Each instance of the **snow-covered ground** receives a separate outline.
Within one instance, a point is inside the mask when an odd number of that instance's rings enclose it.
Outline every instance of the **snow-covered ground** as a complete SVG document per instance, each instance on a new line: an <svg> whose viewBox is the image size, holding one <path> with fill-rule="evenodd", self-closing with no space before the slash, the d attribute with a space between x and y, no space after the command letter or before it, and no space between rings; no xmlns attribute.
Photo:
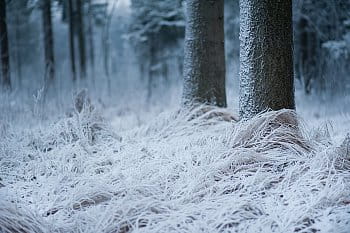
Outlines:
<svg viewBox="0 0 350 233"><path fill-rule="evenodd" d="M0 119L0 231L7 232L226 232L350 232L350 138L346 139L346 134L350 132L350 97L328 101L323 101L315 97L306 96L297 92L297 113L285 110L262 114L247 122L237 122L236 105L224 110L202 106L188 111L180 110L178 104L178 95L169 95L145 107L136 94L115 99L114 104L105 104L99 99L92 98L93 109L88 103L80 113L75 109L48 103L40 104L40 95L24 103L12 96L1 96ZM298 127L294 127L296 120Z"/></svg>

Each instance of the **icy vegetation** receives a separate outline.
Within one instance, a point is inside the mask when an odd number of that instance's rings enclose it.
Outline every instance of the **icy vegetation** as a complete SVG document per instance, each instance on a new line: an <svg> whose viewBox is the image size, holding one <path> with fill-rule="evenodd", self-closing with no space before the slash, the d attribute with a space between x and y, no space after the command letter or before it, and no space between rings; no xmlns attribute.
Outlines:
<svg viewBox="0 0 350 233"><path fill-rule="evenodd" d="M0 126L0 232L192 232L350 232L350 137L345 135L349 130L349 115L342 115L341 134L332 134L328 125L317 128L307 125L295 112L287 110L263 113L248 121L239 121L231 109L220 109L204 106L186 110L171 108L158 115L154 110L136 112L136 108L125 110L103 108L82 91L72 104L73 108L63 116L49 118L34 126L27 122L15 123L15 116L26 113L26 109L15 109L10 103L1 105L1 112L12 110L12 114L2 114ZM33 113L39 112L33 104Z"/></svg>

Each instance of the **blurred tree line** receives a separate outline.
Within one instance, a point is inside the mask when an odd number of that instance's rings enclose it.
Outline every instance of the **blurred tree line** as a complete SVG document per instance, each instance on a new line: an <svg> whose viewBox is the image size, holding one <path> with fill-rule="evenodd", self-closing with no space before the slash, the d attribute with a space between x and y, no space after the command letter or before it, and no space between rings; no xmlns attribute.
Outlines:
<svg viewBox="0 0 350 233"><path fill-rule="evenodd" d="M105 75L110 85L110 80L116 76L122 60L127 59L124 55L116 51L126 43L133 48L141 80L147 88L147 98L151 98L152 90L162 83L168 85L181 80L183 67L183 53L185 22L184 0L130 0L130 14L123 19L113 17L114 8L118 1L96 0L0 0L1 68L1 86L21 86L23 81L29 82L23 76L29 73L44 77L47 84L67 71L72 80L83 80L88 77L95 82L96 71ZM293 2L295 78L299 81L301 88L307 93L327 94L348 93L350 89L349 65L350 53L350 0L299 0ZM231 72L230 67L239 65L239 0L225 0L225 44L227 72ZM111 30L120 36L111 38ZM117 22L111 26L113 19ZM237 79L231 75L226 77ZM62 50L63 45L68 48Z"/></svg>
<svg viewBox="0 0 350 233"><path fill-rule="evenodd" d="M350 0L336 0L332 1L324 0L300 0L294 2L294 22L295 40L294 44L295 50L295 64L296 78L300 80L303 88L306 93L314 91L318 93L327 92L332 95L339 92L348 93L350 89L350 78L349 74L350 68L350 4Z"/></svg>
<svg viewBox="0 0 350 233"><path fill-rule="evenodd" d="M3 85L8 87L15 86L21 87L23 81L32 82L24 77L33 74L44 77L45 86L50 85L57 77L55 76L69 75L74 82L77 80L84 80L88 75L92 80L95 75L96 66L103 66L107 74L111 68L110 39L110 23L112 16L112 11L111 6L116 5L111 1L79 0L0 0L0 6L1 10L0 15L0 19L1 25L0 30L2 46L0 46L2 60L1 65L2 73L1 78ZM103 57L102 62L96 62L96 55L98 53ZM56 75L57 71L61 74Z"/></svg>
<svg viewBox="0 0 350 233"><path fill-rule="evenodd" d="M183 4L184 0L156 0L152 1L138 0L131 0L131 19L129 29L127 36L130 40L135 50L141 75L147 83L147 98L151 97L152 90L160 81L169 82L169 66L175 64L178 69L178 75L181 76L183 67L183 44L185 24L185 20Z"/></svg>

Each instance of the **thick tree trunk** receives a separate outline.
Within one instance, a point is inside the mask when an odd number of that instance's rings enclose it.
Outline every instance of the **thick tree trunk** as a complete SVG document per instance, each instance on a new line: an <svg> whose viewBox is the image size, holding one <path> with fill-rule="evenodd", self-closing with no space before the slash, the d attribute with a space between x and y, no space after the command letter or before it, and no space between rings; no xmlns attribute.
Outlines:
<svg viewBox="0 0 350 233"><path fill-rule="evenodd" d="M81 78L85 78L86 76L86 58L85 43L85 39L83 13L83 5L82 0L76 0L77 7L76 12L77 12L76 17L76 22L78 37L79 54L80 68L80 74Z"/></svg>
<svg viewBox="0 0 350 233"><path fill-rule="evenodd" d="M53 31L52 27L51 8L51 0L43 0L42 9L42 17L43 25L44 39L45 61L45 78L47 78L48 82L52 82L54 78L55 65L54 58L54 50Z"/></svg>
<svg viewBox="0 0 350 233"><path fill-rule="evenodd" d="M0 47L1 51L0 51L2 70L2 86L5 88L9 89L11 88L10 69L9 48L6 17L6 0L0 0Z"/></svg>
<svg viewBox="0 0 350 233"><path fill-rule="evenodd" d="M224 38L224 0L208 1L210 0L187 0L186 5L187 19L185 40L184 75L184 84L183 103L186 105L198 102L216 105L222 107L226 107L225 74L225 61Z"/></svg>
<svg viewBox="0 0 350 233"><path fill-rule="evenodd" d="M249 118L262 111L270 109L275 110L286 108L291 109L295 108L294 98L292 38L292 0L240 0L240 18L241 22L240 29L240 114L242 118Z"/></svg>
<svg viewBox="0 0 350 233"><path fill-rule="evenodd" d="M71 66L72 78L74 82L76 79L76 74L75 55L75 50L74 31L75 31L74 24L74 14L74 9L73 0L68 0L68 6L69 24L69 34L70 56Z"/></svg>

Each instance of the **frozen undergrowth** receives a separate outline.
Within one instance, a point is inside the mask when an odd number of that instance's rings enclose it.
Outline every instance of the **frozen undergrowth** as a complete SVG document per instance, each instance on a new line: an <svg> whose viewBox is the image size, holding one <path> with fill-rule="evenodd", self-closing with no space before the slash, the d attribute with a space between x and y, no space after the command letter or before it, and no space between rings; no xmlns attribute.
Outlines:
<svg viewBox="0 0 350 233"><path fill-rule="evenodd" d="M88 103L81 112L77 111L55 123L18 132L15 127L8 126L1 130L0 149L1 176L0 185L0 227L3 232L87 232L321 232L350 232L350 139L345 139L342 144L333 142L326 129L311 130L299 120L294 112L286 110L265 113L245 122L239 122L228 112L203 106L187 111L175 111L162 113L150 123L129 129L115 130ZM292 126L299 122L297 128Z"/></svg>

